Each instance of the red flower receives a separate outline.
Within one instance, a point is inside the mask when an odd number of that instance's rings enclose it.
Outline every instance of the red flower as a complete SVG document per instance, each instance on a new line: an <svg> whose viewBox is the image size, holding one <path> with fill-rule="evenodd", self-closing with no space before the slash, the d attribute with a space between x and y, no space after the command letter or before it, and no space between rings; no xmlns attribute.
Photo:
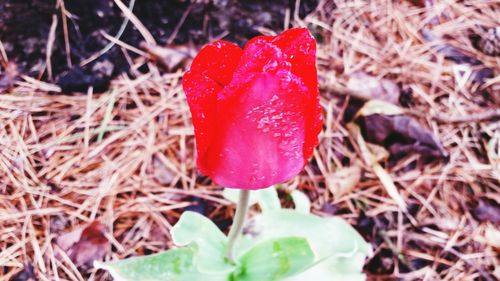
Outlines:
<svg viewBox="0 0 500 281"><path fill-rule="evenodd" d="M306 28L290 29L277 36L261 36L254 38L247 43L243 50L236 45L225 41L219 41L206 45L193 60L190 70L183 76L183 87L186 94L193 120L197 145L197 165L202 173L212 178L214 182L226 187L248 189L259 189L289 180L301 171L318 142L317 136L321 129L322 122L318 91L317 74L315 63L316 42Z"/></svg>

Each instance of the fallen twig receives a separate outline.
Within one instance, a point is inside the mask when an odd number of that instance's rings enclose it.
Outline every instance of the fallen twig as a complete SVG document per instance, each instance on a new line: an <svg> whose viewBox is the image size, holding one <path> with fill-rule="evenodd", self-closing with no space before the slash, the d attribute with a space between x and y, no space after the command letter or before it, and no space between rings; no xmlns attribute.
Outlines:
<svg viewBox="0 0 500 281"><path fill-rule="evenodd" d="M429 117L434 120L443 123L459 123L476 122L480 122L500 118L500 109L493 109L481 112L473 113L469 113L468 115L454 116L448 116L444 114L430 114L410 109L406 109L405 112L412 115L423 118Z"/></svg>

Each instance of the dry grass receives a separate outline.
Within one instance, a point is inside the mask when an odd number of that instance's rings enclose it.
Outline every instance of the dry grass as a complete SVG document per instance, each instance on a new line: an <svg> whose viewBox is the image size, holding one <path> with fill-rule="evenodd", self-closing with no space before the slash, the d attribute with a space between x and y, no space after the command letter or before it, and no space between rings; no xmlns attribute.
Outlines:
<svg viewBox="0 0 500 281"><path fill-rule="evenodd" d="M489 158L486 147L490 139L500 139L499 124L491 121L475 122L438 122L432 115L461 116L480 113L497 108L493 100L484 98L471 83L458 88L454 62L445 59L423 40L420 31L425 27L480 60L498 75L500 71L500 59L482 54L471 46L466 34L479 26L500 26L500 8L497 1L438 1L429 9L398 1L353 1L342 3L321 0L318 10L302 20L291 14L288 20L292 26L306 26L323 39L319 42L318 61L321 80L343 86L351 73L359 69L392 80L412 89L414 96L413 110L425 113L418 120L437 135L450 155L449 162L435 162L408 169L407 165L418 157L410 155L388 170L407 204L415 209L409 221L398 209L374 174L365 166L362 180L350 192L341 196L329 192L325 180L340 167L361 162L356 144L341 121L347 105L345 96L326 91L321 92L321 101L325 114L325 127L311 163L299 176L287 185L286 190L301 189L310 195L315 213L330 214L333 205L338 214L361 227L360 214L374 223L372 234L367 234L382 265L394 265L390 271L377 276L368 268L369 279L444 280L493 280L500 277L498 257L498 225L477 221L470 212L480 196L500 200L498 160ZM196 173L194 158L194 140L189 111L181 87L182 70L164 74L142 56L133 61L132 70L148 62L150 73L117 77L107 93L85 93L70 95L49 94L47 90L58 90L55 86L30 79L18 83L12 93L0 95L0 266L6 273L0 280L8 280L28 263L33 265L40 280L107 280L107 275L90 270L78 270L52 240L59 235L97 218L108 227L112 250L105 258L114 259L160 251L171 246L169 230L185 207L203 199L212 218L224 226L234 210L220 195L221 188ZM490 93L498 96L500 76L486 84ZM372 259L372 268L378 264Z"/></svg>

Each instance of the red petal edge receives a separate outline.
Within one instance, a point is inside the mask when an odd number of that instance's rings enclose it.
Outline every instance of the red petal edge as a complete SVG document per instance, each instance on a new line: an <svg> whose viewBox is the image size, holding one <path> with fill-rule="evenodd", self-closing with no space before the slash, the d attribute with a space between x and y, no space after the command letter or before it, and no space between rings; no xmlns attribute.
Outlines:
<svg viewBox="0 0 500 281"><path fill-rule="evenodd" d="M234 72L237 66L243 51L240 47L227 41L219 40L203 47L193 61L191 65L190 71L208 76L222 86L229 84L232 78Z"/></svg>
<svg viewBox="0 0 500 281"><path fill-rule="evenodd" d="M285 31L273 39L272 43L279 47L289 60L292 66L291 72L301 78L308 87L308 94L309 98L306 107L308 111L305 116L306 130L304 148L304 155L307 159L312 155L314 148L318 143L318 135L322 128L322 110L319 101L319 93L316 64L316 41L307 28L296 28Z"/></svg>
<svg viewBox="0 0 500 281"><path fill-rule="evenodd" d="M203 174L207 174L208 170L205 162L206 154L212 140L215 136L214 131L216 102L217 94L222 90L224 85L228 84L232 78L235 69L240 59L242 52L241 48L232 43L224 41L218 41L204 46L193 61L190 70L185 73L182 80L183 88L185 92L190 109L195 132L197 155L197 166Z"/></svg>

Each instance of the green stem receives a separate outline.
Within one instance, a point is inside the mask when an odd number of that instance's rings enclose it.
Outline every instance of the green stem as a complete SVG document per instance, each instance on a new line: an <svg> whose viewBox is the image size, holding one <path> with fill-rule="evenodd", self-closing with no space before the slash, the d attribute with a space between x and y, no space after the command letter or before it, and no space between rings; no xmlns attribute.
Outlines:
<svg viewBox="0 0 500 281"><path fill-rule="evenodd" d="M239 201L236 208L236 211L232 226L228 235L228 239L227 250L226 256L229 261L233 263L235 262L234 257L234 248L236 241L241 233L244 223L245 219L248 209L249 202L250 192L249 190L240 190Z"/></svg>

